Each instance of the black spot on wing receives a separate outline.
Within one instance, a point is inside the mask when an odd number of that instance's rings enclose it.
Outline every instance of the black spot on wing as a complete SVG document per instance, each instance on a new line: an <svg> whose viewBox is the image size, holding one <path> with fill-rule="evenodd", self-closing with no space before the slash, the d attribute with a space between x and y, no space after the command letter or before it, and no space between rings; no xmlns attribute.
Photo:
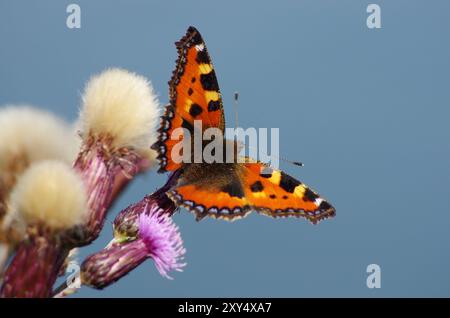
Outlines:
<svg viewBox="0 0 450 318"><path fill-rule="evenodd" d="M269 196L271 199L276 199L276 195L272 194Z"/></svg>
<svg viewBox="0 0 450 318"><path fill-rule="evenodd" d="M200 77L200 81L203 88L203 89L211 91L217 91L220 89L219 88L214 69L212 71L206 74L201 74Z"/></svg>
<svg viewBox="0 0 450 318"><path fill-rule="evenodd" d="M228 193L230 196L234 197L243 198L244 196L244 192L242 186L236 179L229 184L221 188L221 191Z"/></svg>
<svg viewBox="0 0 450 318"><path fill-rule="evenodd" d="M194 127L190 122L183 118L182 121L181 127L185 128L186 129L192 134L194 131Z"/></svg>
<svg viewBox="0 0 450 318"><path fill-rule="evenodd" d="M219 101L215 101L211 100L208 104L208 111L211 112L216 111L220 109L220 103Z"/></svg>
<svg viewBox="0 0 450 318"><path fill-rule="evenodd" d="M250 188L252 192L261 192L264 188L261 182L259 181L257 181L251 185Z"/></svg>
<svg viewBox="0 0 450 318"><path fill-rule="evenodd" d="M199 51L197 52L196 61L198 64L210 64L210 59L206 50L206 48L205 48L201 51Z"/></svg>
<svg viewBox="0 0 450 318"><path fill-rule="evenodd" d="M203 112L203 110L199 104L194 103L190 106L189 113L190 115L195 118Z"/></svg>
<svg viewBox="0 0 450 318"><path fill-rule="evenodd" d="M286 192L293 193L296 187L302 183L283 172L281 172L280 187L286 191Z"/></svg>
<svg viewBox="0 0 450 318"><path fill-rule="evenodd" d="M188 90L188 94L190 97L193 93L193 92L192 88L189 88Z"/></svg>
<svg viewBox="0 0 450 318"><path fill-rule="evenodd" d="M308 188L306 188L304 193L303 196L303 200L306 201L310 201L314 202L318 196L313 191Z"/></svg>

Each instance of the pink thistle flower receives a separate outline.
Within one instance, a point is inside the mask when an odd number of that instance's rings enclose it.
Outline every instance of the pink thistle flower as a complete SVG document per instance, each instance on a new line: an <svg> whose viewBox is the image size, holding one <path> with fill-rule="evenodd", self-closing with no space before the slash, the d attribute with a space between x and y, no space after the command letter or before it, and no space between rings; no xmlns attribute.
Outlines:
<svg viewBox="0 0 450 318"><path fill-rule="evenodd" d="M130 233L132 236L121 234L117 235L113 241L105 248L99 252L88 257L83 263L81 267L81 279L83 284L99 289L106 287L120 279L147 259L152 258L159 273L166 278L172 279L168 274L171 270L181 271L186 264L182 262L186 251L183 246L183 242L178 228L173 222L170 216L171 215L157 205L155 200L149 200L148 197L127 209L133 217L130 219L124 218L128 221L135 220L134 228ZM141 212L139 213L131 209L133 207Z"/></svg>
<svg viewBox="0 0 450 318"><path fill-rule="evenodd" d="M139 236L145 243L149 252L149 256L154 260L156 267L162 276L172 279L167 273L172 270L181 271L186 264L181 262L186 251L183 246L183 242L180 234L178 230L178 226L173 223L171 218L168 214L162 213L162 210L152 206L149 213L142 213L139 218Z"/></svg>
<svg viewBox="0 0 450 318"><path fill-rule="evenodd" d="M132 238L136 238L138 234L139 216L146 211L148 214L148 207L156 206L163 211L159 212L171 216L177 211L177 207L171 199L169 199L166 193L176 182L180 172L174 172L169 177L166 184L150 195L145 196L142 200L129 206L118 214L115 219L113 224L114 230L114 235L117 239Z"/></svg>

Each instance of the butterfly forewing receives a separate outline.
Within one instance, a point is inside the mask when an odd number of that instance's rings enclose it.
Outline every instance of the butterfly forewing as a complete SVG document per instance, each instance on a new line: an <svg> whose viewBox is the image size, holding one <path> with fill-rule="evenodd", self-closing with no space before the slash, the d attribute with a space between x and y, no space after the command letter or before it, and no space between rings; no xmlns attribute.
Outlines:
<svg viewBox="0 0 450 318"><path fill-rule="evenodd" d="M205 44L199 32L193 27L189 27L186 34L176 45L178 52L178 58L176 62L176 67L169 82L169 91L170 103L166 107L164 115L162 117L158 140L152 147L159 152L158 157L160 164L160 172L177 170L182 164L172 158L172 149L180 140L171 140L172 133L178 128L183 128L189 130L191 136L194 132L194 120L201 121L203 130L209 127L220 128L223 132L225 125L224 116L221 96L218 83L212 63ZM183 138L183 134L181 134L180 139Z"/></svg>

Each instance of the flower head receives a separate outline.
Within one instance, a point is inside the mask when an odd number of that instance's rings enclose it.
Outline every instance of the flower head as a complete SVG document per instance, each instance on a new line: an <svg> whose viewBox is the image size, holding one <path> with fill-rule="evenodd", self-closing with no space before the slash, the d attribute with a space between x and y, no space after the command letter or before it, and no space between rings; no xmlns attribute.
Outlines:
<svg viewBox="0 0 450 318"><path fill-rule="evenodd" d="M159 103L150 82L144 77L122 69L113 68L93 77L87 84L83 97L83 107L80 115L83 139L87 139L91 135L98 138L103 135L108 135L111 139L111 146L115 148L125 147L134 149L138 152L144 152L148 154L149 149L156 136L155 131L159 116Z"/></svg>
<svg viewBox="0 0 450 318"><path fill-rule="evenodd" d="M82 223L86 212L86 194L83 182L80 176L68 165L61 162L48 160L37 163L30 166L19 179L11 194L11 205L12 213L23 219L27 225L34 225L38 224L49 228L53 230L62 230L69 229L77 225Z"/></svg>
<svg viewBox="0 0 450 318"><path fill-rule="evenodd" d="M160 274L167 278L172 279L167 273L173 270L180 271L186 264L182 262L185 252L182 239L177 227L172 221L170 214L165 213L165 209L160 208L155 200L149 200L147 196L141 202L126 209L131 217L122 216L121 220L127 223L135 222L135 226L130 226L129 231L115 233L115 237L106 248L88 257L81 266L81 276L83 284L99 289L106 287L120 279L149 258L153 259ZM123 229L127 227L122 225Z"/></svg>
<svg viewBox="0 0 450 318"><path fill-rule="evenodd" d="M149 255L154 261L157 268L161 275L170 279L172 278L167 273L172 270L181 271L186 264L181 262L186 251L183 246L183 242L177 225L174 224L170 216L157 207L154 206L150 208L149 213L142 213L139 218L139 236L145 243L149 251Z"/></svg>
<svg viewBox="0 0 450 318"><path fill-rule="evenodd" d="M44 161L31 165L18 180L11 194L11 217L23 220L26 225L25 240L21 242L4 275L4 281L0 291L0 297L49 297L54 283L67 255L67 246L71 245L72 235L78 232L78 227L84 220L86 209L86 193L82 179L70 166L58 161Z"/></svg>
<svg viewBox="0 0 450 318"><path fill-rule="evenodd" d="M71 164L75 158L78 146L76 135L73 131L68 123L49 112L28 106L18 106L10 105L0 110L0 152L0 169L2 172L11 171L12 165L16 165L20 163L27 165L33 162L49 159L57 159Z"/></svg>
<svg viewBox="0 0 450 318"><path fill-rule="evenodd" d="M28 106L8 105L0 110L0 226L0 241L10 245L12 251L15 245L22 240L22 225L18 220L6 225L6 219L11 219L9 203L10 199L10 193L21 174L32 164L43 160L56 159L71 164L76 156L76 152L79 147L76 136L69 124L49 112Z"/></svg>
<svg viewBox="0 0 450 318"><path fill-rule="evenodd" d="M88 235L80 245L88 244L97 238L103 226L107 211L112 202L133 177L138 173L148 169L153 156L150 149L150 145L155 139L155 132L159 111L159 104L150 82L142 76L120 69L109 69L100 74L95 76L87 83L83 98L83 103L77 125L80 129L82 140L81 150L74 165L75 169L80 172L88 190L88 216L86 226Z"/></svg>
<svg viewBox="0 0 450 318"><path fill-rule="evenodd" d="M177 179L178 173L172 173L165 185L153 193L144 197L142 200L129 206L118 214L115 219L113 225L115 239L119 241L133 239L138 237L139 223L139 218L142 213L148 213L150 207L158 208L160 214L165 214L168 216L172 216L178 208L171 199L169 199L166 193L173 185Z"/></svg>

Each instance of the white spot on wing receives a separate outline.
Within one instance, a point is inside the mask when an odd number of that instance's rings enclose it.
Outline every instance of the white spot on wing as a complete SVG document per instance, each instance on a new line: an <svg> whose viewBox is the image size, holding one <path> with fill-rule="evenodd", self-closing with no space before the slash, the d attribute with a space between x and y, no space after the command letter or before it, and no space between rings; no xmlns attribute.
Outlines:
<svg viewBox="0 0 450 318"><path fill-rule="evenodd" d="M197 51L203 51L204 49L204 44L202 43L203 44L199 44L195 46L195 47Z"/></svg>

